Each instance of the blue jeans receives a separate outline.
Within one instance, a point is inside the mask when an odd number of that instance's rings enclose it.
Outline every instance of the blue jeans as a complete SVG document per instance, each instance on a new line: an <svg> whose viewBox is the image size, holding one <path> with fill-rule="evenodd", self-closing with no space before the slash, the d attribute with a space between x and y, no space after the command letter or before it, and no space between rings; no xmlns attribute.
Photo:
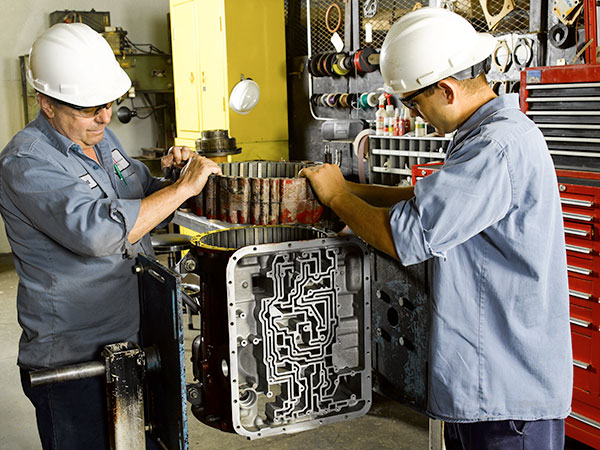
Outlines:
<svg viewBox="0 0 600 450"><path fill-rule="evenodd" d="M478 422L472 423L444 423L444 437L447 450L563 450L565 443L564 419L554 419L552 420L524 421L511 420Z"/></svg>
<svg viewBox="0 0 600 450"><path fill-rule="evenodd" d="M35 408L37 424L43 450L104 450L109 449L107 414L107 402L106 385L103 377L95 377L35 387L31 387L28 370L21 369L21 381L24 392L33 404ZM146 434L146 449L158 449L153 441Z"/></svg>

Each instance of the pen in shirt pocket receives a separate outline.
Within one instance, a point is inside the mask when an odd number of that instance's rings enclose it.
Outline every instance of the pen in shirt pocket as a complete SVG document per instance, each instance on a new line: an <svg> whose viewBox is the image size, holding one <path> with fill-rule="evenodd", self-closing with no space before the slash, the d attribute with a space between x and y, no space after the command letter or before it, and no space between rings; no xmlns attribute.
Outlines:
<svg viewBox="0 0 600 450"><path fill-rule="evenodd" d="M115 162L114 166L115 172L122 181L127 185L127 183L119 168L118 167L118 166Z"/></svg>

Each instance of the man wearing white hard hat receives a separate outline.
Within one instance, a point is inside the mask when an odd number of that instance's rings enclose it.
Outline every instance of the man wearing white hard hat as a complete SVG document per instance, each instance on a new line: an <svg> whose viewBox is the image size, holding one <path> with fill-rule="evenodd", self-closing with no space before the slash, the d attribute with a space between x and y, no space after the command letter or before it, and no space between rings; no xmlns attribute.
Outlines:
<svg viewBox="0 0 600 450"><path fill-rule="evenodd" d="M442 8L424 8L403 16L390 30L382 46L380 68L387 89L398 95L404 104L443 134L455 131L441 170L419 181L413 189L370 186L345 182L338 167L329 165L304 170L320 199L334 210L353 231L375 247L399 259L404 266L429 260L431 271L431 316L427 413L445 422L446 449L495 449L562 449L564 445L564 418L569 414L572 388L572 362L565 244L560 201L554 167L542 134L519 109L517 94L496 96L485 81L484 64L496 45L491 35L477 33L465 19Z"/></svg>
<svg viewBox="0 0 600 450"><path fill-rule="evenodd" d="M84 24L58 24L43 33L32 46L27 80L36 91L40 109L39 115L10 141L0 155L0 206L19 279L17 302L19 321L23 329L18 358L24 391L35 407L43 449L106 449L108 444L104 386L100 377L31 388L28 371L96 360L103 345L125 341L137 342L139 327L138 282L133 270L137 253L153 254L148 232L171 215L185 200L201 192L209 175L221 172L215 162L198 157L186 148L174 148L162 161L163 168L187 162L179 180L172 184L151 176L143 164L127 155L116 137L107 127L110 121L113 102L129 90L131 82L116 60L110 47L103 37Z"/></svg>

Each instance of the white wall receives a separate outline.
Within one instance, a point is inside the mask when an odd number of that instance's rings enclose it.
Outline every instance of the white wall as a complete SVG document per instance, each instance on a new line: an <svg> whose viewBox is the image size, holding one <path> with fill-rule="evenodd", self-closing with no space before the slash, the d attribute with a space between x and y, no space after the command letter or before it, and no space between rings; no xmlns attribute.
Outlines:
<svg viewBox="0 0 600 450"><path fill-rule="evenodd" d="M0 150L24 124L18 56L27 54L35 38L49 27L49 14L56 10L103 11L110 12L111 25L120 27L127 31L131 42L144 44L150 43L164 51L168 52L168 30L167 15L169 8L169 0L17 0L0 0L0 37L0 133ZM142 147L154 147L156 143L156 131L154 123L151 119L141 120L135 118L128 124L121 124L116 118L116 108L113 108L113 120L110 127L118 136L127 152L133 156L139 155ZM3 223L0 223L0 253L9 253L10 249L6 237ZM135 106L141 106L142 101L138 100Z"/></svg>

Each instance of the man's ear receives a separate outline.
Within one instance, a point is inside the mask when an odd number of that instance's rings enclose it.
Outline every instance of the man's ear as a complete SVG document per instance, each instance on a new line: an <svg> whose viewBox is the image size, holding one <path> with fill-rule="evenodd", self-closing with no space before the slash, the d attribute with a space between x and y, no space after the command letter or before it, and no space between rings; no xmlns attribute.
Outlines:
<svg viewBox="0 0 600 450"><path fill-rule="evenodd" d="M42 94L38 93L37 95L37 99L41 109L45 115L48 119L52 119L55 115L55 107L49 98Z"/></svg>
<svg viewBox="0 0 600 450"><path fill-rule="evenodd" d="M447 78L438 82L438 87L441 89L446 100L449 105L453 104L455 102L459 87L457 83L452 79Z"/></svg>

